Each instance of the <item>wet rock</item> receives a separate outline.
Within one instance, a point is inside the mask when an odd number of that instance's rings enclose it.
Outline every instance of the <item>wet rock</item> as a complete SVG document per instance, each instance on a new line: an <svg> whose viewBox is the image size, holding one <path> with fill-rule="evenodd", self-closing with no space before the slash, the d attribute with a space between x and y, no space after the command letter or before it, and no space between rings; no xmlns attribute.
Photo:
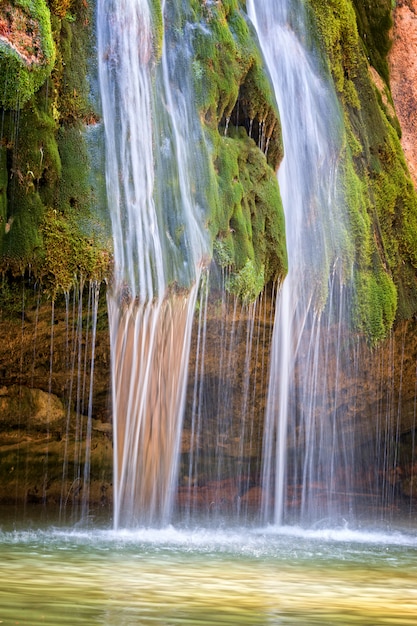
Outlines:
<svg viewBox="0 0 417 626"><path fill-rule="evenodd" d="M47 393L39 389L33 389L23 386L17 385L13 385L9 387L3 386L0 390L0 428L9 427L13 429L30 429L40 431L54 430L63 428L67 412L62 402L56 395Z"/></svg>

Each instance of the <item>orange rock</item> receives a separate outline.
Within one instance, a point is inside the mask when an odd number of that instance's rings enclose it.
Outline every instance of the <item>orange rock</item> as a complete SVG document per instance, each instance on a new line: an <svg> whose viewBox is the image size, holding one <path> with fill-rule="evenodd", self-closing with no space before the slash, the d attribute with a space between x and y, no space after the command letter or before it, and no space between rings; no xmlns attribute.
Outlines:
<svg viewBox="0 0 417 626"><path fill-rule="evenodd" d="M408 0L403 3L398 3L394 13L393 44L389 56L391 89L397 114L402 130L401 142L414 185L417 189L417 144L416 140L417 130L417 0Z"/></svg>

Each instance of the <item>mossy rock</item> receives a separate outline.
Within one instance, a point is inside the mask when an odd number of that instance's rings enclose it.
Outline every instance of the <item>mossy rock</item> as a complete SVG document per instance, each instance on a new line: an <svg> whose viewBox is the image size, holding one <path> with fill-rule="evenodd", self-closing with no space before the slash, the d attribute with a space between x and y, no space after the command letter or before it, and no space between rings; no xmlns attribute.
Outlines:
<svg viewBox="0 0 417 626"><path fill-rule="evenodd" d="M39 389L33 389L18 385L0 388L0 429L13 428L29 429L33 431L46 432L50 429L57 429L62 430L65 424L65 420L67 415L67 410L60 399L56 396L45 392Z"/></svg>
<svg viewBox="0 0 417 626"><path fill-rule="evenodd" d="M44 17L48 19L50 37L56 60L49 80L37 89L21 107L18 115L13 111L3 112L3 141L0 182L1 186L2 235L0 239L1 270L21 275L29 270L53 296L61 290L65 291L82 280L102 280L105 260L109 271L108 241L97 241L103 234L102 215L97 215L97 191L92 180L89 148L86 141L87 127L95 128L97 119L90 100L88 77L88 63L94 52L94 40L92 30L92 6L82 0L58 3L51 0L52 28L48 8L39 2L19 2L13 3L33 19L37 19L41 5L45 9Z"/></svg>
<svg viewBox="0 0 417 626"><path fill-rule="evenodd" d="M0 21L2 32L2 38L0 42L0 104L6 109L18 109L27 102L45 81L50 74L55 60L55 49L52 35L49 9L44 0L15 0L8 2L2 2L0 6Z"/></svg>
<svg viewBox="0 0 417 626"><path fill-rule="evenodd" d="M417 294L417 269L416 260L417 196L411 181L399 140L399 124L393 112L386 55L391 47L390 32L393 5L391 0L378 0L374 3L365 3L349 0L332 0L324 4L318 0L310 0L312 28L317 34L327 69L333 78L342 108L345 125L345 147L342 160L342 178L351 227L350 245L354 251L354 284L356 291L352 315L356 329L365 333L372 344L386 337L395 321L416 312Z"/></svg>
<svg viewBox="0 0 417 626"><path fill-rule="evenodd" d="M224 267L229 267L236 276L232 276L229 286L232 291L247 298L249 293L258 295L267 282L282 280L287 270L287 261L285 239L285 225L281 200L277 181L274 170L269 166L265 156L259 149L253 140L248 137L244 129L240 129L228 137L219 137L216 146L217 157L215 163L218 181L218 214L212 228L216 228L214 251L214 257L218 264ZM253 278L253 289L247 287L250 274Z"/></svg>
<svg viewBox="0 0 417 626"><path fill-rule="evenodd" d="M283 210L275 173L283 156L280 120L273 90L260 51L255 33L240 3L235 0L219 3L192 3L194 27L193 47L195 55L192 63L197 104L200 110L211 154L213 168L209 175L209 207L208 226L213 238L214 260L222 267L227 267L231 273L228 288L246 300L255 298L269 281L282 280L287 268Z"/></svg>

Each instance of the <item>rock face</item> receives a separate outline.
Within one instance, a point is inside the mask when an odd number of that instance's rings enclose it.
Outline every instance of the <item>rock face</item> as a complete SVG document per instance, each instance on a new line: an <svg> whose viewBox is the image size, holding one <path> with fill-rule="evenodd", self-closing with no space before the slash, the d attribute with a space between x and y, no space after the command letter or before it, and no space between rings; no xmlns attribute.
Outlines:
<svg viewBox="0 0 417 626"><path fill-rule="evenodd" d="M417 144L416 140L417 132L417 0L403 0L398 2L394 12L394 26L392 36L393 42L389 57L391 80L391 89L397 114L402 130L402 137L401 142L415 187L417 187Z"/></svg>
<svg viewBox="0 0 417 626"><path fill-rule="evenodd" d="M108 511L112 501L112 438L108 333L104 319L100 319L97 338L92 409L89 484L84 481L86 452L87 412L88 400L82 395L89 387L89 368L88 319L83 319L82 330L77 336L75 321L58 302L51 326L51 302L37 306L28 302L24 315L0 319L0 330L3 340L0 344L0 503L44 503L60 505L66 512L82 506L87 498L92 511ZM266 297L251 326L249 312L214 299L206 315L204 367L196 360L198 333L194 332L182 443L178 505L183 511L214 514L256 513L261 499L260 465L265 407L267 396L269 350L272 327L272 302ZM336 406L317 401L322 410L335 412L339 429L347 434L354 431L353 443L360 466L348 468L356 476L354 483L357 493L366 492L368 476L366 469L371 458L374 478L395 488L401 501L408 503L416 498L416 397L417 323L412 320L398 325L389 338L372 350L363 342L358 343L351 371L340 375ZM288 450L291 457L293 442L289 437ZM190 415L197 412L198 420L193 423ZM330 372L338 369L335 363L328 367ZM252 338L252 349L246 342L250 334ZM199 372L196 384L193 372ZM87 353L86 373L83 368Z"/></svg>
<svg viewBox="0 0 417 626"><path fill-rule="evenodd" d="M6 139L1 147L0 192L1 253L5 272L11 264L17 276L29 265L33 273L33 257L42 249L41 260L50 261L40 275L65 292L51 310L51 303L39 305L32 284L32 298L22 307L29 288L18 294L16 284L1 286L0 317L0 502L59 502L63 507L88 501L105 507L111 501L112 459L108 330L103 301L96 347L89 487L84 482L86 427L91 349L91 326L76 296L68 297L74 265L84 276L102 274L89 270L93 256L90 239L75 234L75 224L82 223L90 202L89 182L82 177L88 167L80 149L81 134L74 122L95 119L86 101L87 54L79 51L90 35L86 2L72 3L70 16L68 0L48 2L54 17L57 60L52 76L53 90L44 81L53 64L52 39L46 0L33 0L37 15L31 19L11 2L0 2L0 77L4 79L1 63L12 62L23 76L40 76L26 88L25 98L31 98L19 114L20 126L16 134L14 110L5 116ZM262 495L259 480L271 321L270 306L255 324L257 354L246 352L247 320L239 320L234 310L225 311L219 298L207 317L207 349L204 366L191 360L190 373L198 370L203 381L196 385L190 376L182 448L179 506L233 511L258 507ZM280 158L278 137L272 169L266 178L266 160L250 138L253 122L264 108L273 109L263 85L260 59L249 70L246 46L251 36L242 18L224 11L238 2L195 3L195 10L203 13L207 29L200 28L201 44L193 66L200 79L207 75L213 94L201 84L201 109L212 134L216 156L215 181L221 191L212 202L217 210L214 253L220 266L247 269L243 236L252 229L252 216L263 217L248 258L258 259L266 243L268 251L267 281L279 276L279 262L271 252L283 244L278 220L270 220L273 171ZM392 253L394 260L369 300L373 319L378 304L388 293L383 288L394 273L405 290L414 290L416 259L414 214L407 215L403 180L394 168L395 163L412 189L395 146L388 142L385 112L379 113L358 37L350 0L343 3L343 20L325 2L315 1L323 36L332 55L332 71L352 113L352 148L363 171L348 177L352 200L358 198L358 224L368 224L362 213L369 199L377 197L378 230L363 229L357 241L360 256L376 242L381 249L394 231L401 243L397 261L395 240L381 260L384 268ZM395 481L404 497L416 498L416 386L417 328L415 319L400 324L375 351L360 342L354 376L346 376L340 387L337 408L321 403L327 412L336 409L339 429L355 432L355 446L363 450L364 467L358 468L358 491L365 464L388 452L382 482ZM403 131L403 147L417 187L417 148L413 145L417 127L417 62L412 53L417 43L417 0L398 0L390 61L393 98ZM385 109L393 116L380 74L371 68L372 79L379 89ZM201 419L197 427L190 420L197 397ZM14 108L15 85L2 105ZM417 307L417 300L399 318L411 318ZM373 270L366 265L362 283L368 285ZM243 339L234 346L227 338L240 333ZM221 26L218 43L210 33ZM194 335L192 354L197 354L198 337ZM237 30L244 36L237 53ZM238 78L226 79L231 66ZM360 195L370 180L369 195ZM280 126L274 115L270 130ZM9 263L22 255L23 264ZM372 175L367 175L368 156ZM34 91L43 83L45 91Z"/></svg>
<svg viewBox="0 0 417 626"><path fill-rule="evenodd" d="M88 414L91 365L91 318L72 316L74 302L67 309L63 300L55 303L54 308L48 300L39 301L31 293L25 300L24 311L5 306L4 299L0 311L0 329L2 336L0 347L0 502L14 504L37 503L59 506L65 515L88 503L100 509L106 509L111 501L112 463L112 440L110 418L110 388L109 365L110 361L107 329L97 331L93 407L89 420ZM91 442L87 435L91 427ZM99 315L105 315L105 302L104 309Z"/></svg>

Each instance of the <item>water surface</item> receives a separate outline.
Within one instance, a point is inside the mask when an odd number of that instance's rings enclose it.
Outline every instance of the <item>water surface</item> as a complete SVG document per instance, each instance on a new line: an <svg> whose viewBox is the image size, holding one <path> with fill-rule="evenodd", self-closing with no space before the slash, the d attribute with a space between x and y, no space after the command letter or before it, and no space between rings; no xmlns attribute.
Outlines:
<svg viewBox="0 0 417 626"><path fill-rule="evenodd" d="M193 624L197 625L226 624L277 625L300 624L381 626L385 624L415 624L417 612L417 532L408 530L387 533L351 531L346 529L307 531L295 528L209 529L180 530L173 527L127 531L66 529L51 527L41 530L21 530L4 527L0 534L0 624L36 625L41 624L114 625L120 626Z"/></svg>

